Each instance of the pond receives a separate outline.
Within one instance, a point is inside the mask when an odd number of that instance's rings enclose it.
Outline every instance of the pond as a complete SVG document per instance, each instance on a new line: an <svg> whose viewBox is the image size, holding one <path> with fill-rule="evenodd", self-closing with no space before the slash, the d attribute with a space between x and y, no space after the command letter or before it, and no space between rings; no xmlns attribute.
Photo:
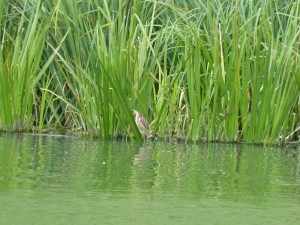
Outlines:
<svg viewBox="0 0 300 225"><path fill-rule="evenodd" d="M252 145L220 144L203 144L193 145L175 142L137 142L105 141L97 139L61 135L1 134L0 139L0 224L44 225L93 224L170 224L174 225L181 224L273 224L298 224L300 220L300 147L272 148L264 148Z"/></svg>

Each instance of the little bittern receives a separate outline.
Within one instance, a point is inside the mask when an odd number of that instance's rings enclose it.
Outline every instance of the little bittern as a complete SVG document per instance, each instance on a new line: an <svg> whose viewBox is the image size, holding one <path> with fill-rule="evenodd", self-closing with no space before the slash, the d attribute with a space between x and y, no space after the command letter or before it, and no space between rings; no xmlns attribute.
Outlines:
<svg viewBox="0 0 300 225"><path fill-rule="evenodd" d="M146 135L144 136L149 137L150 135L149 129L149 125L146 119L142 114L142 113L136 110L133 110L135 114L135 122L141 134Z"/></svg>

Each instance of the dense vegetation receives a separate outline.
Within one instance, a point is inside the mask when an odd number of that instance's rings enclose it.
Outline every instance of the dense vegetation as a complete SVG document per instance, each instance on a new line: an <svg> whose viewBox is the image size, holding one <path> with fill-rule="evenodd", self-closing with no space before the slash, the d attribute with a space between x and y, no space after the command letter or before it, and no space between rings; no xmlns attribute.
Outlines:
<svg viewBox="0 0 300 225"><path fill-rule="evenodd" d="M40 1L36 0L2 0L0 7L1 40L0 45L0 128L4 131L42 131L52 129L65 129L83 132L103 138L128 137L142 139L133 119L132 109L139 109L151 122L152 133L166 139L173 137L194 141L241 141L251 143L286 143L292 141L299 141L300 129L300 0L273 1L257 0L252 1L212 0L159 1L151 0L85 0L81 1L59 0Z"/></svg>

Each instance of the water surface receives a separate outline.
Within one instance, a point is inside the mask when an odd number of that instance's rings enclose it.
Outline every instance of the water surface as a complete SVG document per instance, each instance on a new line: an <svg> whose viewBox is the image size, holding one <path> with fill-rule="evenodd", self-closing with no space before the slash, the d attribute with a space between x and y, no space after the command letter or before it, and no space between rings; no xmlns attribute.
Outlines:
<svg viewBox="0 0 300 225"><path fill-rule="evenodd" d="M187 145L183 143L147 142L147 143L112 141L102 141L97 139L65 136L31 135L32 134L10 135L1 134L0 139L0 224L35 224L56 225L79 224L173 224L267 224L297 224L300 220L300 160L299 147L281 148L264 148L252 145L212 144Z"/></svg>

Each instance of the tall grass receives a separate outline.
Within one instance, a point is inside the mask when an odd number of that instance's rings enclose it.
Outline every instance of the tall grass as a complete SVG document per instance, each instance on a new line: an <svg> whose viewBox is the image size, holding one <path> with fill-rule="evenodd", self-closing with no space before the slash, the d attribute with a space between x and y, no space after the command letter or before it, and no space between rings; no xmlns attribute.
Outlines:
<svg viewBox="0 0 300 225"><path fill-rule="evenodd" d="M203 1L146 1L112 0L79 2L67 1L12 1L4 0L0 10L1 35L0 74L1 78L0 91L0 125L3 130L39 130L62 127L104 138L124 137L142 139L134 121L132 109L139 109L150 122L152 133L164 139L177 137L190 141L223 141L273 144L299 140L300 121L299 110L300 77L299 62L300 32L299 1L285 1L285 4L275 1L231 1L225 0Z"/></svg>

